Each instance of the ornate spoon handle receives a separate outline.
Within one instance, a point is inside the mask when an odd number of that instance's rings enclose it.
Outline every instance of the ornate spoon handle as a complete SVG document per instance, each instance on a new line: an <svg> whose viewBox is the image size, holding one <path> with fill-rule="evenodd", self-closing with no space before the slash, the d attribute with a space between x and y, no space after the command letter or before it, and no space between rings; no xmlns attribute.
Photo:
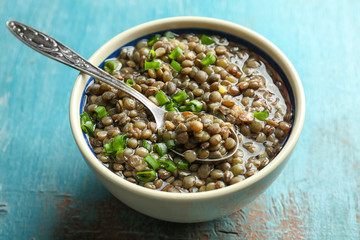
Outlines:
<svg viewBox="0 0 360 240"><path fill-rule="evenodd" d="M161 126L164 120L163 121L164 110L158 107L143 95L134 89L126 85L124 82L120 81L114 77L97 67L96 67L72 50L53 38L39 31L19 22L13 21L8 21L7 24L8 29L20 40L28 46L46 56L69 66L87 74L95 78L99 79L112 86L124 91L138 100L146 106L154 115L157 125Z"/></svg>

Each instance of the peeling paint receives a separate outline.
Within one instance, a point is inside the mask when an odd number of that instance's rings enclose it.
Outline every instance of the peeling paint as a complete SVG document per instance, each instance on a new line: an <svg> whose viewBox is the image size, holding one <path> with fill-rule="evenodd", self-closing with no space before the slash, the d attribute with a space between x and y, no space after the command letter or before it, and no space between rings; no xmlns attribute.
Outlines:
<svg viewBox="0 0 360 240"><path fill-rule="evenodd" d="M2 215L6 215L8 212L8 208L7 203L0 203L0 217Z"/></svg>
<svg viewBox="0 0 360 240"><path fill-rule="evenodd" d="M247 207L238 211L227 217L220 219L204 223L180 224L160 221L143 215L129 208L111 196L100 199L94 202L77 200L67 193L63 194L57 194L54 200L55 202L57 214L61 220L59 225L54 230L54 236L67 239L106 238L113 238L120 236L125 239L142 239L147 231L146 236L151 239L265 239L306 239L307 227L308 224L306 215L310 212L307 203L306 196L299 196L299 193L290 192L288 195L281 195L280 199L275 199L262 195ZM306 199L300 203L296 199ZM157 231L149 231L152 229L157 229Z"/></svg>
<svg viewBox="0 0 360 240"><path fill-rule="evenodd" d="M237 224L236 231L241 237L248 239L265 239L306 239L306 236L303 234L307 232L306 224L307 226L306 215L309 211L308 207L303 208L306 201L299 203L296 200L293 193L289 193L287 196L281 195L280 199L267 198L265 195L262 195L255 200L249 207L236 212L230 216L231 222L235 222Z"/></svg>
<svg viewBox="0 0 360 240"><path fill-rule="evenodd" d="M8 133L8 123L7 121L3 121L1 125L0 132L0 136L9 136L6 140L6 138L0 137L0 149L4 152L6 152L10 144L10 141L11 137Z"/></svg>
<svg viewBox="0 0 360 240"><path fill-rule="evenodd" d="M0 105L7 105L8 104L8 100L10 97L10 92L5 93L1 98L0 96Z"/></svg>

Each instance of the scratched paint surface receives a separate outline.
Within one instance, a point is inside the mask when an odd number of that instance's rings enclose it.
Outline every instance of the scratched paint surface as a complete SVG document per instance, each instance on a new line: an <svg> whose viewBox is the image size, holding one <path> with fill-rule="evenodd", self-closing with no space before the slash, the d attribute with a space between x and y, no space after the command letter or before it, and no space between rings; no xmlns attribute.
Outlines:
<svg viewBox="0 0 360 240"><path fill-rule="evenodd" d="M341 1L285 1L190 1L141 0L119 1L70 1L0 0L0 218L0 239L222 239L360 239L360 183L359 98L360 14L360 2L355 0ZM288 165L280 176L269 189L248 206L226 217L209 222L193 224L178 224L164 222L150 218L134 211L117 200L99 184L82 159L71 134L68 117L68 107L70 94L77 72L37 54L20 43L6 30L5 21L11 19L22 21L39 29L57 38L87 58L106 41L118 33L138 24L154 19L182 15L194 15L220 18L246 26L265 36L279 47L293 63L302 80L306 94L307 114L302 135Z"/></svg>

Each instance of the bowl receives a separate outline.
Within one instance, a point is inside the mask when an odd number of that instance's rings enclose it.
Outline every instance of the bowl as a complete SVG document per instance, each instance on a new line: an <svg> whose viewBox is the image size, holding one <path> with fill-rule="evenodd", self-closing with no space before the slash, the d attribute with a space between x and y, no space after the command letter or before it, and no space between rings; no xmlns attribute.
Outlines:
<svg viewBox="0 0 360 240"><path fill-rule="evenodd" d="M89 61L98 67L103 61L116 53L119 48L132 42L144 36L168 30L180 31L185 29L189 32L201 29L206 32L214 32L237 39L254 50L267 60L277 71L281 75L289 93L293 114L292 129L282 149L270 163L256 174L236 184L212 191L193 193L171 193L152 190L129 182L114 174L97 159L81 129L80 122L80 116L84 103L85 90L91 79L88 75L80 73L77 78L72 91L70 103L70 117L71 129L75 140L87 164L98 179L113 195L126 205L135 210L151 217L167 221L187 223L207 221L228 215L240 209L258 197L279 175L289 159L290 155L296 144L301 132L305 115L305 99L302 85L299 77L293 66L284 54L271 42L248 28L229 22L217 19L198 17L174 17L149 22L139 25L121 33L110 40L92 55Z"/></svg>

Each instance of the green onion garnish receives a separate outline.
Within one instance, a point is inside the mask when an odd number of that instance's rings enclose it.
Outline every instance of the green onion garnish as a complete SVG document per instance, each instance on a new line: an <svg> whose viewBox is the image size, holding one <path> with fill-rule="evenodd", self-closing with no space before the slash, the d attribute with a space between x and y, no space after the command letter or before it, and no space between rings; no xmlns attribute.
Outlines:
<svg viewBox="0 0 360 240"><path fill-rule="evenodd" d="M154 69L160 69L160 62L156 62L152 61L153 62L147 62L145 59L145 70Z"/></svg>
<svg viewBox="0 0 360 240"><path fill-rule="evenodd" d="M189 105L190 107L190 111L193 112L198 112L198 111L195 105Z"/></svg>
<svg viewBox="0 0 360 240"><path fill-rule="evenodd" d="M127 135L125 134L121 135L118 135L113 138L112 145L115 152L116 150L116 155L122 152L125 148L127 137Z"/></svg>
<svg viewBox="0 0 360 240"><path fill-rule="evenodd" d="M216 61L216 57L211 53L209 53L206 57L201 60L201 64L204 66L208 66L212 64Z"/></svg>
<svg viewBox="0 0 360 240"><path fill-rule="evenodd" d="M159 104L161 106L169 102L169 101L166 96L164 92L160 90L155 96L155 97L157 100L157 101Z"/></svg>
<svg viewBox="0 0 360 240"><path fill-rule="evenodd" d="M183 105L178 108L179 111L182 112L188 111L195 112L200 112L203 108L203 103L195 99L190 101L186 104L188 105Z"/></svg>
<svg viewBox="0 0 360 240"><path fill-rule="evenodd" d="M151 38L148 40L148 46L152 47L150 46L152 46L160 39L160 35L157 34L155 35Z"/></svg>
<svg viewBox="0 0 360 240"><path fill-rule="evenodd" d="M153 170L148 170L150 171L145 171L137 172L136 174L136 178L137 176L138 180L145 182L148 182L154 180L156 177L156 172Z"/></svg>
<svg viewBox="0 0 360 240"><path fill-rule="evenodd" d="M104 64L104 70L109 73L112 74L117 67L118 66L118 62L114 61L106 61Z"/></svg>
<svg viewBox="0 0 360 240"><path fill-rule="evenodd" d="M195 111L192 112L200 112L203 108L203 103L195 99L190 101L189 100L188 105L192 105L195 106Z"/></svg>
<svg viewBox="0 0 360 240"><path fill-rule="evenodd" d="M94 111L96 112L99 119L100 119L106 115L107 115L107 111L106 111L105 107L101 106L98 106Z"/></svg>
<svg viewBox="0 0 360 240"><path fill-rule="evenodd" d="M111 142L107 142L109 143L105 143L103 146L105 150L105 151L108 155L112 155L116 152L115 151L113 147Z"/></svg>
<svg viewBox="0 0 360 240"><path fill-rule="evenodd" d="M177 168L181 170L188 171L189 169L189 162L183 159L181 159L177 164Z"/></svg>
<svg viewBox="0 0 360 240"><path fill-rule="evenodd" d="M168 103L165 107L165 110L168 111L176 111L175 107L177 107L177 104L173 102Z"/></svg>
<svg viewBox="0 0 360 240"><path fill-rule="evenodd" d="M126 82L127 85L131 87L135 84L134 80L132 79L128 79Z"/></svg>
<svg viewBox="0 0 360 240"><path fill-rule="evenodd" d="M87 112L83 112L80 116L82 121L86 122L87 121L92 121L92 119L88 114Z"/></svg>
<svg viewBox="0 0 360 240"><path fill-rule="evenodd" d="M180 72L182 70L182 66L177 62L178 61L172 60L170 66L171 64L171 66L176 72Z"/></svg>
<svg viewBox="0 0 360 240"><path fill-rule="evenodd" d="M86 122L85 123L81 125L81 127L84 133L88 134L89 136L93 136L93 132L94 124L92 122L88 121Z"/></svg>
<svg viewBox="0 0 360 240"><path fill-rule="evenodd" d="M168 149L173 149L176 145L175 146L175 141L172 139L165 141L165 143Z"/></svg>
<svg viewBox="0 0 360 240"><path fill-rule="evenodd" d="M150 153L151 149L151 146L150 142L144 139L142 142L142 147L143 147L149 151Z"/></svg>
<svg viewBox="0 0 360 240"><path fill-rule="evenodd" d="M214 43L214 41L211 37L204 35L202 35L200 39L202 44L206 45L210 45L210 44Z"/></svg>
<svg viewBox="0 0 360 240"><path fill-rule="evenodd" d="M167 170L171 172L173 172L177 169L176 166L173 161L167 158L163 157L161 158L159 158L158 161L160 164L160 166Z"/></svg>
<svg viewBox="0 0 360 240"><path fill-rule="evenodd" d="M156 161L152 155L148 154L148 155L144 157L144 159L155 171L160 166L158 162Z"/></svg>
<svg viewBox="0 0 360 240"><path fill-rule="evenodd" d="M148 55L148 59L153 60L156 58L156 52L152 49L151 48Z"/></svg>
<svg viewBox="0 0 360 240"><path fill-rule="evenodd" d="M164 36L169 39L174 39L175 37L173 33L169 31L165 33Z"/></svg>
<svg viewBox="0 0 360 240"><path fill-rule="evenodd" d="M94 125L93 121L89 115L85 112L84 112L80 115L81 119L81 128L84 133L90 135L88 136L93 136L93 133Z"/></svg>
<svg viewBox="0 0 360 240"><path fill-rule="evenodd" d="M180 47L177 46L168 56L170 56L168 57L174 60L176 60L179 56L183 54L183 52Z"/></svg>
<svg viewBox="0 0 360 240"><path fill-rule="evenodd" d="M104 145L105 152L109 155L116 155L122 152L125 148L127 137L127 135L125 134L121 135L118 135L113 138L112 142L109 142L105 144Z"/></svg>
<svg viewBox="0 0 360 240"><path fill-rule="evenodd" d="M162 156L168 153L168 149L165 143L156 143L154 146L155 151L161 156Z"/></svg>
<svg viewBox="0 0 360 240"><path fill-rule="evenodd" d="M265 110L261 112L255 112L253 113L255 118L256 118L261 121L267 120L265 119L268 118L269 114L267 110Z"/></svg>
<svg viewBox="0 0 360 240"><path fill-rule="evenodd" d="M191 105L182 105L184 106L180 106L178 109L180 112L191 111L190 106Z"/></svg>
<svg viewBox="0 0 360 240"><path fill-rule="evenodd" d="M187 92L186 94L185 90L184 90L180 91L180 92L176 94L172 97L174 101L178 103L183 101L187 99L188 97Z"/></svg>

